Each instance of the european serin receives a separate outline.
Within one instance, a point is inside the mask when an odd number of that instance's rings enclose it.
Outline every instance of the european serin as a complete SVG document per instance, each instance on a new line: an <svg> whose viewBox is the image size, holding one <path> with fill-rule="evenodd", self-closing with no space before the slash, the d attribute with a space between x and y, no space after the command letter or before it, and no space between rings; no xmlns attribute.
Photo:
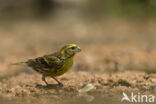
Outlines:
<svg viewBox="0 0 156 104"><path fill-rule="evenodd" d="M66 45L59 51L55 53L47 55L33 59L29 59L28 61L24 62L17 63L14 65L24 65L28 66L32 68L36 71L42 74L42 79L46 84L47 86L48 84L45 78L48 76L49 76L58 82L59 85L63 86L63 84L54 77L59 76L63 74L69 70L73 64L73 58L75 54L81 51L81 50L82 49L75 44L69 44L67 45Z"/></svg>

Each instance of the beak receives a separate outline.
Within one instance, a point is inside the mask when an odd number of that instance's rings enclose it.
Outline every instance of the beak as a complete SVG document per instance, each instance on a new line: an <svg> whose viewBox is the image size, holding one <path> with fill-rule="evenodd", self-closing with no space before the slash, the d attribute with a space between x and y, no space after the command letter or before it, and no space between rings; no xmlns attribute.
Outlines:
<svg viewBox="0 0 156 104"><path fill-rule="evenodd" d="M77 47L77 52L80 52L81 50L81 48L79 47Z"/></svg>

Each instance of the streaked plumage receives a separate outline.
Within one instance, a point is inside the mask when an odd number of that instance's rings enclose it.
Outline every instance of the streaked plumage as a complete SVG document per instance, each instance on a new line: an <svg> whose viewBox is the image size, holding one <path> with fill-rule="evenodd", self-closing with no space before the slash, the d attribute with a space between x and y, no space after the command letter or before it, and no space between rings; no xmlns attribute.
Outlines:
<svg viewBox="0 0 156 104"><path fill-rule="evenodd" d="M59 76L63 74L69 70L73 64L73 58L76 53L81 51L80 47L79 47L75 44L69 44L65 46L61 49L61 50L55 53L51 54L36 58L37 59L29 59L29 60L25 62L17 63L14 65L26 65L33 68L36 71L42 74L42 79L48 86L48 84L45 79L45 77L49 76L56 80L59 83L57 84L63 85L62 83L58 81L58 80L54 77Z"/></svg>

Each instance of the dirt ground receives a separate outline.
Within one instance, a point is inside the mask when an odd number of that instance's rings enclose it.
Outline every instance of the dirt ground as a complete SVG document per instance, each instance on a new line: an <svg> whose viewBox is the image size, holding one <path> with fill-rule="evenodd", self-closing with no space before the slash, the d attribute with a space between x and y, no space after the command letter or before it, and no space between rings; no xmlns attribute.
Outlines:
<svg viewBox="0 0 156 104"><path fill-rule="evenodd" d="M58 86L55 81L48 78L48 82L51 84L47 87L44 82L41 81L41 76L37 74L33 74L33 75L23 73L17 76L9 78L10 79L3 79L0 84L1 88L0 86L2 96L20 96L38 94L45 94L56 93L69 92L73 92L78 93L82 89L89 84L94 87L93 89L89 90L89 93L95 93L103 94L114 95L120 92L124 91L128 92L129 91L137 91L152 93L150 92L155 93L156 91L155 87L156 85L156 75L152 74L146 74L142 72L128 72L130 71L120 73L112 74L89 73L81 71L82 72L70 72L67 74L63 76L59 77L59 80L64 83L63 87Z"/></svg>

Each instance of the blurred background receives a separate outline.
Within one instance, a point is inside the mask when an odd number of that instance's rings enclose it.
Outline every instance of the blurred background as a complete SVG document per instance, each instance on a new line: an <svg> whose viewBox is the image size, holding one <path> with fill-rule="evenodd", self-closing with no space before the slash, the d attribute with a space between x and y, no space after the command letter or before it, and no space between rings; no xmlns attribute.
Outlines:
<svg viewBox="0 0 156 104"><path fill-rule="evenodd" d="M83 51L77 61L77 63L73 69L86 71L90 70L94 71L111 72L116 72L126 70L142 70L150 73L156 72L156 63L155 61L156 57L155 53L156 37L156 18L156 1L154 0L86 0L21 0L1 0L0 3L0 48L1 53L0 56L0 60L1 66L0 71L3 71L2 75L6 72L7 74L11 71L7 72L8 67L5 67L10 63L19 62L31 58L54 52L64 45L70 43L75 43L82 47Z"/></svg>
<svg viewBox="0 0 156 104"><path fill-rule="evenodd" d="M142 91L144 96L145 93L156 94L156 75L147 73L156 73L156 4L156 0L0 0L0 101L4 104L12 104L12 102L18 103L21 102L27 104L37 103L38 104L42 103L47 104L53 102L65 104L97 104L102 103L121 104L122 91L133 91L131 92L139 91L138 96L140 96ZM24 66L12 66L9 64L26 61L28 59L34 58L55 52L65 45L70 43L74 43L79 45L83 50L75 56L75 64L69 72L58 78L65 86L59 89L58 87L50 88L46 87L44 83L41 79L41 75ZM57 84L54 80L47 78L49 84ZM82 96L79 92L86 89L88 93ZM114 101L113 95L119 100ZM23 95L34 95L27 97ZM87 94L93 95L89 97ZM108 94L108 98L104 96ZM87 103L83 99L87 99ZM65 93L70 92L70 95ZM16 96L21 96L17 98ZM89 87L85 87L89 85Z"/></svg>

